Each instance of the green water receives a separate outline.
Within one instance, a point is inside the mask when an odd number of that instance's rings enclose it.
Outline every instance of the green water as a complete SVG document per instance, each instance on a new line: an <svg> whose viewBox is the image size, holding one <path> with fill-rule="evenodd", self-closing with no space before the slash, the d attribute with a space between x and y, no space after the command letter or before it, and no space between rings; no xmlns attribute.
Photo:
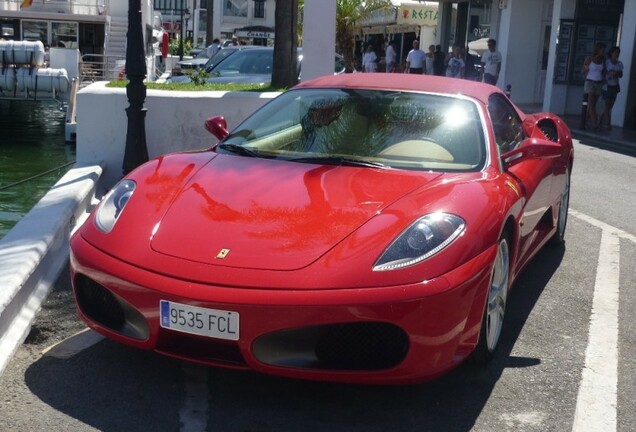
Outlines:
<svg viewBox="0 0 636 432"><path fill-rule="evenodd" d="M4 236L46 193L71 167L55 169L75 159L74 147L65 143L64 127L65 113L60 111L56 103L0 100L0 239ZM38 175L55 168L53 172L18 185L10 186L15 183Z"/></svg>

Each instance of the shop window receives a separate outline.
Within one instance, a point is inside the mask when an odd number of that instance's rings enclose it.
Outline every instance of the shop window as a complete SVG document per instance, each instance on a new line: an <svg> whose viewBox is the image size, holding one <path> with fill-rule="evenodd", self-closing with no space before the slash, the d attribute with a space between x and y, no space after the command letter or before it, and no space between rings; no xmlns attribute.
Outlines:
<svg viewBox="0 0 636 432"><path fill-rule="evenodd" d="M230 17L247 17L248 0L224 0L223 5L224 5L223 10L223 15Z"/></svg>

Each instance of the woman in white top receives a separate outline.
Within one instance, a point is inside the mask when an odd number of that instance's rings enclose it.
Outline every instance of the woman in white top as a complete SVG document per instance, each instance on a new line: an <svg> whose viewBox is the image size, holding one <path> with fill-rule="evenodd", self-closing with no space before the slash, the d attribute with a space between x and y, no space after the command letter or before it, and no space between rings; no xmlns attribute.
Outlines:
<svg viewBox="0 0 636 432"><path fill-rule="evenodd" d="M435 48L435 44L434 46L433 44L429 46L429 50L426 54L425 64L426 66L425 70L425 74L430 75L434 75L434 68Z"/></svg>
<svg viewBox="0 0 636 432"><path fill-rule="evenodd" d="M369 44L363 56L362 63L363 68L363 72L369 73L372 72L377 72L377 62L378 58L373 49L373 45Z"/></svg>
<svg viewBox="0 0 636 432"><path fill-rule="evenodd" d="M605 80L605 44L601 43L596 43L592 55L586 58L582 67L582 71L585 75L584 92L587 96L587 118L595 130L599 128L598 117L596 110L596 104L601 94L604 78Z"/></svg>
<svg viewBox="0 0 636 432"><path fill-rule="evenodd" d="M601 117L600 123L603 124L605 119L608 129L611 129L611 112L616 100L617 95L620 91L619 80L623 75L623 63L618 58L620 54L620 47L613 47L609 52L609 58L605 61L606 77L606 86L603 87L602 94L604 101L604 111Z"/></svg>

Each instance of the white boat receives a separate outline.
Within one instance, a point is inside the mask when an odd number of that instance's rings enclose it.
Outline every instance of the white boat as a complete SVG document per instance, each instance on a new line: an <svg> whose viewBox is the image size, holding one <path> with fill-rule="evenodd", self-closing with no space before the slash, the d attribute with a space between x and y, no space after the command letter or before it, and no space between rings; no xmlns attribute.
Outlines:
<svg viewBox="0 0 636 432"><path fill-rule="evenodd" d="M67 141L74 141L75 118L73 106L76 92L83 84L101 80L109 80L121 78L126 55L126 46L128 27L128 2L119 0L0 0L0 99L48 101L57 101L62 109L67 110ZM146 76L152 81L156 75L155 62L158 44L162 40L163 32L160 19L156 19L151 2L141 1L142 28L146 29Z"/></svg>

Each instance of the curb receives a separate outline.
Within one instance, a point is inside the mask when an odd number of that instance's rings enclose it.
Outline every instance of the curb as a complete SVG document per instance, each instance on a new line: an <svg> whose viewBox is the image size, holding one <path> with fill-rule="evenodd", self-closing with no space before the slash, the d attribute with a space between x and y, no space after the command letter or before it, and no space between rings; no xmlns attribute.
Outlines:
<svg viewBox="0 0 636 432"><path fill-rule="evenodd" d="M571 129L572 137L580 141L584 144L619 152L623 154L636 156L636 143L634 142L622 139L618 139L615 137L605 136L579 129Z"/></svg>
<svg viewBox="0 0 636 432"><path fill-rule="evenodd" d="M0 241L0 375L19 346L27 337L33 318L68 260L70 235L77 222L83 220L95 194L96 186L102 172L101 165L75 167L65 174L33 208Z"/></svg>

